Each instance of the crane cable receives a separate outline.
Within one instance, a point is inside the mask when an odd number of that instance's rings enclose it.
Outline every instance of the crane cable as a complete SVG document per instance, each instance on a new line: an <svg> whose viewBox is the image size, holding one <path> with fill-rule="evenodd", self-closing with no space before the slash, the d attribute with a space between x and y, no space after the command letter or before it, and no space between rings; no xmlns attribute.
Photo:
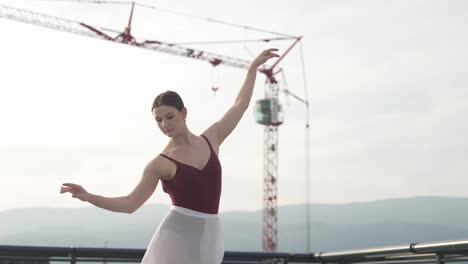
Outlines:
<svg viewBox="0 0 468 264"><path fill-rule="evenodd" d="M159 7L152 5L135 2L136 7L137 6L162 12L170 13L176 15L198 19L210 22L224 25L233 27L246 29L248 30L260 32L267 33L288 38L295 39L298 37L282 33L261 29L243 25L236 24L219 20L206 17L202 17L178 11L168 9ZM81 3L104 4L127 5L130 5L134 2L125 1L117 1L95 0L33 0L36 2L74 2Z"/></svg>
<svg viewBox="0 0 468 264"><path fill-rule="evenodd" d="M306 115L305 138L305 169L306 191L305 189L306 195L306 199L305 203L306 207L305 210L306 218L305 216L306 226L306 252L310 252L311 249L310 218L310 163L309 165L310 159L310 126L309 105L310 107L307 85L306 72L305 68L304 55L302 42L301 40L299 44L300 48L301 60L303 76L303 81L305 97L306 105Z"/></svg>

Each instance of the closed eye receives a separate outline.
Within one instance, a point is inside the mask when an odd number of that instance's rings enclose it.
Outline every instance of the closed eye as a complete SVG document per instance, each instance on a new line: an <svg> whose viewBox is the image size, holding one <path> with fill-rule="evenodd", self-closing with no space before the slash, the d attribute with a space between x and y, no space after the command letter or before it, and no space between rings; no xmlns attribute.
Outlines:
<svg viewBox="0 0 468 264"><path fill-rule="evenodd" d="M156 120L158 123L163 121L162 120L161 118L160 118L156 118ZM174 118L174 116L167 116L166 118L170 120Z"/></svg>

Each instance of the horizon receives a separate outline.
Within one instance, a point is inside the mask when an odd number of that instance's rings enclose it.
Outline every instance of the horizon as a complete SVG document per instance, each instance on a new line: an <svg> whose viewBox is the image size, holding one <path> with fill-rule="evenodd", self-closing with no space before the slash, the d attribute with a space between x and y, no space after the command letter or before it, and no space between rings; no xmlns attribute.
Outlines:
<svg viewBox="0 0 468 264"><path fill-rule="evenodd" d="M468 200L468 196L409 196L407 197L396 197L384 199L371 200L359 201L341 202L335 203L315 203L313 202L309 203L309 206L314 205L337 206L342 206L360 204L365 204L382 202L391 201L406 200L425 199L463 199ZM86 204L82 206L70 207L55 207L37 206L27 207L9 208L0 210L0 213L13 210L20 209L75 209L94 208L105 211L105 209L99 208L94 206L90 204ZM246 212L254 212L263 210L263 208L251 209L245 209L221 210L222 205L220 207L219 213ZM157 206L170 207L172 204L156 203L146 203L140 208L147 206ZM278 205L278 208L282 207L286 207L305 206L305 203L300 203L296 204L284 204Z"/></svg>

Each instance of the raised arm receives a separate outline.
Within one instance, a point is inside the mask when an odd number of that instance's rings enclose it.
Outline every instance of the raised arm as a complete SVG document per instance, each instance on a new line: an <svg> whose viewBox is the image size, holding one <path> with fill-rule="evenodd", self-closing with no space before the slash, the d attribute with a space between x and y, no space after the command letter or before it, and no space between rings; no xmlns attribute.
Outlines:
<svg viewBox="0 0 468 264"><path fill-rule="evenodd" d="M159 176L159 172L156 168L156 160L152 160L145 168L139 183L129 195L118 197L106 197L89 193L82 186L71 183L64 183L59 193L64 193L68 192L72 193L72 197L80 199L81 201L88 202L98 207L111 211L130 214L134 212L146 202L153 193L156 188L160 178Z"/></svg>
<svg viewBox="0 0 468 264"><path fill-rule="evenodd" d="M219 121L215 122L208 130L214 134L216 138L219 145L228 137L237 125L248 107L251 100L256 78L257 68L268 60L274 57L280 57L273 52L279 50L274 48L265 50L259 54L257 58L252 62L249 68L244 82L236 98L234 103Z"/></svg>

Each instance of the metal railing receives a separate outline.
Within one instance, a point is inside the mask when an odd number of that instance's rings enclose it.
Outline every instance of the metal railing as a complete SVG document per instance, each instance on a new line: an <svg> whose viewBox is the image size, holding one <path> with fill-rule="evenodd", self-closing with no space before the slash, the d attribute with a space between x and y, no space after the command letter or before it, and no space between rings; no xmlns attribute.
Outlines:
<svg viewBox="0 0 468 264"><path fill-rule="evenodd" d="M397 264L402 263L421 264L426 263L441 264L451 262L468 262L468 240L454 241L423 243L412 243L408 245L332 252L310 253L272 253L250 252L235 252L229 251L225 253L223 264L282 263L360 263ZM123 262L140 263L145 252L145 249L104 248L58 247L14 246L0 245L0 264L36 263L67 262L74 264L78 262Z"/></svg>

